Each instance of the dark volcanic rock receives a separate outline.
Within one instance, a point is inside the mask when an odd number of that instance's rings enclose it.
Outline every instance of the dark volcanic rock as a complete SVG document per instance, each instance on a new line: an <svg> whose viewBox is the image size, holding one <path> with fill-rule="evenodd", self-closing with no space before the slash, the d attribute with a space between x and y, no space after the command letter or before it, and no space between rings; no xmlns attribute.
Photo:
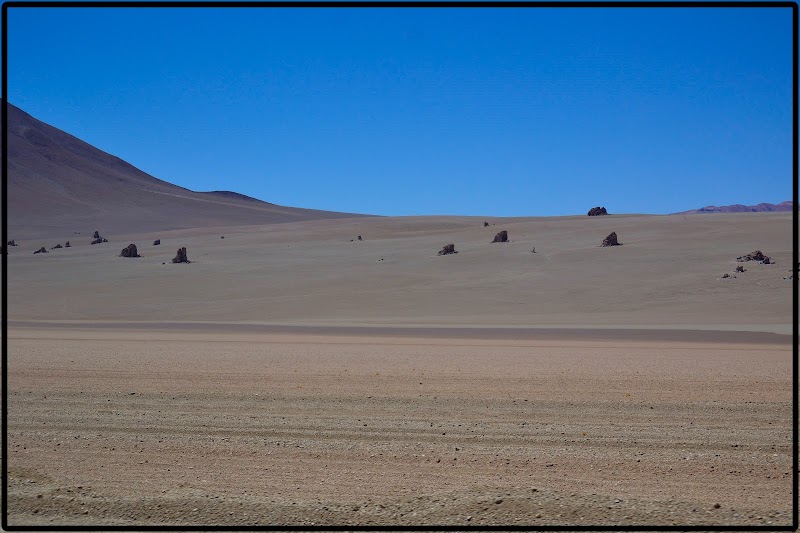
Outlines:
<svg viewBox="0 0 800 533"><path fill-rule="evenodd" d="M735 269L735 272L740 273L746 272L746 270L742 265L738 265Z"/></svg>
<svg viewBox="0 0 800 533"><path fill-rule="evenodd" d="M589 216L593 216L608 215L608 213L605 207L603 207L597 206L599 207L594 207L589 210L587 214Z"/></svg>
<svg viewBox="0 0 800 533"><path fill-rule="evenodd" d="M361 235L358 235L357 239L358 241L362 241L363 240Z"/></svg>
<svg viewBox="0 0 800 533"><path fill-rule="evenodd" d="M458 253L455 249L453 244L448 244L444 246L442 250L438 252L438 255L445 255Z"/></svg>
<svg viewBox="0 0 800 533"><path fill-rule="evenodd" d="M607 236L602 242L602 247L621 245L619 244L617 234L613 232Z"/></svg>
<svg viewBox="0 0 800 533"><path fill-rule="evenodd" d="M67 248L71 247L70 243L68 240L65 245L65 248Z"/></svg>
<svg viewBox="0 0 800 533"><path fill-rule="evenodd" d="M484 227L488 227L489 225L490 224L486 221L484 221Z"/></svg>
<svg viewBox="0 0 800 533"><path fill-rule="evenodd" d="M100 239L99 231L97 230L95 230L92 238L95 239Z"/></svg>
<svg viewBox="0 0 800 533"><path fill-rule="evenodd" d="M7 246L17 246L17 243L16 245L15 240L11 239L13 240L11 240L7 242Z"/></svg>
<svg viewBox="0 0 800 533"><path fill-rule="evenodd" d="M92 245L97 244L104 242L108 242L106 241L105 241L101 238L95 238L91 243Z"/></svg>
<svg viewBox="0 0 800 533"><path fill-rule="evenodd" d="M492 242L492 243L503 242L508 242L508 231L504 230L497 233Z"/></svg>
<svg viewBox="0 0 800 533"><path fill-rule="evenodd" d="M62 247L62 245L60 244L55 245L52 249L61 249Z"/></svg>
<svg viewBox="0 0 800 533"><path fill-rule="evenodd" d="M154 247L156 245L160 245L161 243L160 239L158 239L153 242Z"/></svg>
<svg viewBox="0 0 800 533"><path fill-rule="evenodd" d="M189 263L186 248L182 247L177 250L176 257L172 258L172 263Z"/></svg>
<svg viewBox="0 0 800 533"><path fill-rule="evenodd" d="M759 249L755 251L750 253L743 256L737 257L737 261L741 262L754 261L761 262L764 264L771 264L772 262L771 258L763 254Z"/></svg>
<svg viewBox="0 0 800 533"><path fill-rule="evenodd" d="M137 248L135 244L130 244L120 252L120 257L126 257L133 258L140 257Z"/></svg>
<svg viewBox="0 0 800 533"><path fill-rule="evenodd" d="M41 248L33 252L34 254L43 253L48 253L48 252L45 247L41 247Z"/></svg>

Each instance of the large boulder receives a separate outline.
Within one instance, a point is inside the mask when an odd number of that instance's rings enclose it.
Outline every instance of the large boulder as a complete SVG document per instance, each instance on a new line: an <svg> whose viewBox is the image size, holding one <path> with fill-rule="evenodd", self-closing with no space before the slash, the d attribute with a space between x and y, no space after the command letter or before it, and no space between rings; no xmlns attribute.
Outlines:
<svg viewBox="0 0 800 533"><path fill-rule="evenodd" d="M33 252L34 254L43 253L48 253L48 252L45 247L41 247L41 248Z"/></svg>
<svg viewBox="0 0 800 533"><path fill-rule="evenodd" d="M590 209L587 214L589 216L593 216L608 215L608 213L605 207L603 207L598 206Z"/></svg>
<svg viewBox="0 0 800 533"><path fill-rule="evenodd" d="M187 255L186 248L182 247L177 250L176 258L175 256L172 260L172 263L189 263L188 257Z"/></svg>
<svg viewBox="0 0 800 533"><path fill-rule="evenodd" d="M602 247L621 245L619 244L617 234L613 232L607 236L602 242Z"/></svg>
<svg viewBox="0 0 800 533"><path fill-rule="evenodd" d="M444 246L442 250L438 252L438 255L445 255L458 253L455 249L453 244L448 244Z"/></svg>
<svg viewBox="0 0 800 533"><path fill-rule="evenodd" d="M504 230L497 233L492 242L493 243L504 242L508 242L508 231Z"/></svg>
<svg viewBox="0 0 800 533"><path fill-rule="evenodd" d="M137 248L135 244L130 244L121 251L120 257L133 258L141 257L139 256Z"/></svg>

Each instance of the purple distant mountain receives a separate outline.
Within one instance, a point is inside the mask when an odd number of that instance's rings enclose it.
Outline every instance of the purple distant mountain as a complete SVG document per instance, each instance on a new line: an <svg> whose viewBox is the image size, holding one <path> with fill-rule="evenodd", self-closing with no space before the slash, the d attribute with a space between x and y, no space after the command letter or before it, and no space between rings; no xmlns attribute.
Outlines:
<svg viewBox="0 0 800 533"><path fill-rule="evenodd" d="M729 213L752 212L773 212L792 211L793 207L793 201L785 201L778 204L764 203L749 206L740 204L729 205L725 206L716 206L712 205L697 209L673 214L715 213Z"/></svg>

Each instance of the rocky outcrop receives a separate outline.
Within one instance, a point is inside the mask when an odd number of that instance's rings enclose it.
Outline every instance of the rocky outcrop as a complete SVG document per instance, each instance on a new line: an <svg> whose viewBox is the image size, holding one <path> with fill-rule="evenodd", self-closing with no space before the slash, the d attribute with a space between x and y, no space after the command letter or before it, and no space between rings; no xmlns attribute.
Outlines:
<svg viewBox="0 0 800 533"><path fill-rule="evenodd" d="M598 206L590 209L587 214L589 216L595 216L608 215L608 213L605 207L603 207Z"/></svg>
<svg viewBox="0 0 800 533"><path fill-rule="evenodd" d="M135 244L130 244L120 252L120 257L133 258L142 257L138 253L137 248Z"/></svg>
<svg viewBox="0 0 800 533"><path fill-rule="evenodd" d="M448 244L444 246L442 250L438 252L438 255L446 255L458 253L455 249L453 244Z"/></svg>
<svg viewBox="0 0 800 533"><path fill-rule="evenodd" d="M188 259L186 248L182 247L177 250L176 258L175 256L172 260L172 263L191 263Z"/></svg>
<svg viewBox="0 0 800 533"><path fill-rule="evenodd" d="M161 243L160 239L155 239L157 240L154 240L153 244L154 246L158 245L162 244Z"/></svg>
<svg viewBox="0 0 800 533"><path fill-rule="evenodd" d="M44 253L48 253L48 252L45 247L41 247L41 248L33 252L35 254Z"/></svg>
<svg viewBox="0 0 800 533"><path fill-rule="evenodd" d="M755 261L760 262L764 264L774 264L771 259L771 258L763 254L763 251L757 250L743 256L737 257L737 261L740 262Z"/></svg>
<svg viewBox="0 0 800 533"><path fill-rule="evenodd" d="M504 230L497 233L492 242L492 243L505 242L509 242L508 239L508 231Z"/></svg>
<svg viewBox="0 0 800 533"><path fill-rule="evenodd" d="M613 232L607 236L602 242L602 247L615 246L622 244L618 242L618 238L617 233Z"/></svg>

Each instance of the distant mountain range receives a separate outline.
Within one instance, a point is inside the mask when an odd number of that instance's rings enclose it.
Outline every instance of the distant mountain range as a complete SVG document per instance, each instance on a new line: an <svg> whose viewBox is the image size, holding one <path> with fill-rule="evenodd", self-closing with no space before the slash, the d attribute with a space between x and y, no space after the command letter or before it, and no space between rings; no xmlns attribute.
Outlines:
<svg viewBox="0 0 800 533"><path fill-rule="evenodd" d="M771 212L792 211L794 203L790 200L778 204L766 203L760 203L756 205L749 205L737 204L722 206L717 206L711 205L697 209L675 213L674 214L714 213L731 213L754 212Z"/></svg>
<svg viewBox="0 0 800 533"><path fill-rule="evenodd" d="M231 191L195 192L153 177L119 158L100 150L65 132L38 120L9 103L8 108L8 220L9 238L42 237L62 233L80 232L89 234L98 229L103 235L128 234L191 228L252 225L358 216L362 215L279 206Z"/></svg>

